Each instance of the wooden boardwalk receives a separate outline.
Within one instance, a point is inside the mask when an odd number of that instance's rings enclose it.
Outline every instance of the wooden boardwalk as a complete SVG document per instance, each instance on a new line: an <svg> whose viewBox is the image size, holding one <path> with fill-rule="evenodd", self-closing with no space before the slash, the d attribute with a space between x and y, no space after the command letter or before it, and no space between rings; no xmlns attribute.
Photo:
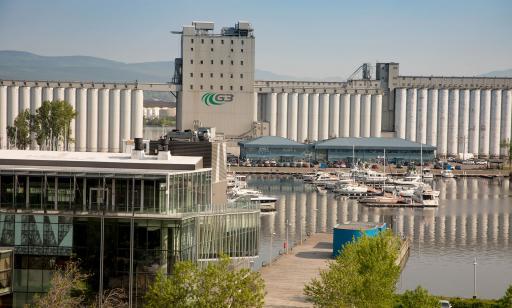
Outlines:
<svg viewBox="0 0 512 308"><path fill-rule="evenodd" d="M308 238L303 244L295 247L286 255L282 256L272 263L272 265L261 269L261 274L265 282L266 288L265 307L313 307L311 303L307 302L303 292L304 285L309 282L312 278L317 277L320 269L327 268L327 261L332 259L332 234L322 233L317 233Z"/></svg>

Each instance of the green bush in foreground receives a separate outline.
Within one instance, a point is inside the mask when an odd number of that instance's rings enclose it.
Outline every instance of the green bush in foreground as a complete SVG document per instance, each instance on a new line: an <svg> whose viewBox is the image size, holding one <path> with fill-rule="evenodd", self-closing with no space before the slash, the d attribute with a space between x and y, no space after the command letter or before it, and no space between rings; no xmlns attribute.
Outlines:
<svg viewBox="0 0 512 308"><path fill-rule="evenodd" d="M414 308L418 307L429 308L435 308L440 306L438 298L432 295L425 289L419 286L413 291L409 290L406 291L402 294L397 296L397 301L398 303L394 306L397 308Z"/></svg>
<svg viewBox="0 0 512 308"><path fill-rule="evenodd" d="M364 236L355 241L344 246L342 253L335 260L330 262L328 269L320 272L320 277L312 280L304 289L305 296L318 307L393 307L395 300L394 293L401 269L395 264L401 239L393 235L389 230L374 237L368 237Z"/></svg>
<svg viewBox="0 0 512 308"><path fill-rule="evenodd" d="M230 258L224 257L218 262L209 263L203 270L195 264L189 261L179 262L175 265L172 275L166 276L161 273L158 274L155 281L150 287L145 296L146 302L146 307L156 308L165 307L262 307L264 300L264 283L258 272L254 272L248 269L237 270L232 268Z"/></svg>

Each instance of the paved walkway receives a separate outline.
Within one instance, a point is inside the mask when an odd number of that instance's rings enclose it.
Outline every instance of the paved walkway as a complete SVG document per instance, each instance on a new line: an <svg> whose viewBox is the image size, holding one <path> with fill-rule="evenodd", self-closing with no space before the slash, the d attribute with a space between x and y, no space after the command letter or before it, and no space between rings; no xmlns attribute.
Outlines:
<svg viewBox="0 0 512 308"><path fill-rule="evenodd" d="M282 256L270 266L265 267L261 270L261 274L265 282L266 286L265 307L312 307L312 304L307 302L303 293L304 285L319 274L319 270L327 267L327 260L331 260L332 250L332 234L321 233L317 233L308 238L302 245L294 247L292 251L287 255Z"/></svg>

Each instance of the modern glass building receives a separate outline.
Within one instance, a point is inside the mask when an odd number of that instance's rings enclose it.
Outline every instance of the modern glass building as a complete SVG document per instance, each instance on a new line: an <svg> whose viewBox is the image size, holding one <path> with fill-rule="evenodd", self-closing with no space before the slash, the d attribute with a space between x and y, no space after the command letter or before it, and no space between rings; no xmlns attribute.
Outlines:
<svg viewBox="0 0 512 308"><path fill-rule="evenodd" d="M302 144L282 137L272 136L265 136L249 140L245 140L238 143L240 147L240 158L254 160L273 160L283 162L289 162L303 160L308 150L308 145Z"/></svg>
<svg viewBox="0 0 512 308"><path fill-rule="evenodd" d="M212 204L211 168L203 168L201 157L172 157L160 161L156 156L137 159L132 159L129 154L26 151L0 151L0 296L0 305L20 307L31 302L33 295L47 291L54 268L73 258L79 260L82 268L91 275L89 283L94 293L113 288L126 288L131 304L140 303L147 287L158 270L170 274L176 261L189 260L200 263L214 260L222 253L247 264L258 255L260 219L258 206L248 203Z"/></svg>
<svg viewBox="0 0 512 308"><path fill-rule="evenodd" d="M378 138L374 137L364 138L336 138L324 140L311 144L303 144L281 137L268 136L239 142L240 150L240 157L243 159L258 160L275 160L280 162L299 161L299 160L308 161L312 159L320 162L335 161L352 161L353 155L357 160L364 161L371 161L383 157L385 150L387 160L410 161L420 161L422 154L424 161L430 161L434 160L435 156L436 147L430 145L422 144L403 139L395 138Z"/></svg>
<svg viewBox="0 0 512 308"><path fill-rule="evenodd" d="M434 160L436 147L430 145L422 144L399 138L381 138L370 137L366 138L335 138L316 142L313 146L316 160L321 161L352 161L352 157L362 161L371 161L384 157L384 151L387 160L408 161L420 161L422 157L424 161L430 161Z"/></svg>

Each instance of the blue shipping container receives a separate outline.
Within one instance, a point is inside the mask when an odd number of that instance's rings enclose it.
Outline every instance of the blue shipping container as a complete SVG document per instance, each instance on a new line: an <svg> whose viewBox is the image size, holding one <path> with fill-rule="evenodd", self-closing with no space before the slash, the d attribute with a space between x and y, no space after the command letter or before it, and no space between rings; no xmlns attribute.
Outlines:
<svg viewBox="0 0 512 308"><path fill-rule="evenodd" d="M371 237L378 235L382 231L386 229L386 223L371 223L355 222L353 223L341 224L337 224L333 229L333 257L337 257L340 253L344 245L350 242L359 238L364 234Z"/></svg>

